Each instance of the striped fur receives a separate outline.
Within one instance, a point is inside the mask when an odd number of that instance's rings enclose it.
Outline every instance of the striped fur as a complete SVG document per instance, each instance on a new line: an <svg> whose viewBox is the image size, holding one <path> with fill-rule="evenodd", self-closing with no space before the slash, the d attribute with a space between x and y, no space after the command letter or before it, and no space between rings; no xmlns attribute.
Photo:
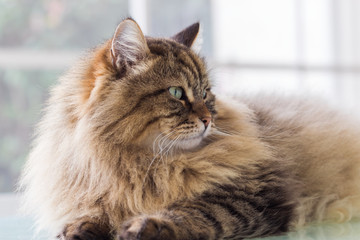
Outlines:
<svg viewBox="0 0 360 240"><path fill-rule="evenodd" d="M21 184L25 197L24 208L35 214L39 228L47 229L54 238L69 239L239 239L280 234L312 221L338 220L345 221L360 216L360 147L359 128L344 117L316 103L289 98L266 96L243 97L235 100L215 99L204 60L191 50L200 27L195 24L169 39L145 38L137 24L129 18L120 24L113 38L89 53L61 79L53 90L43 118L39 125L34 145L23 173ZM184 94L177 99L169 93L169 87L180 87Z"/></svg>

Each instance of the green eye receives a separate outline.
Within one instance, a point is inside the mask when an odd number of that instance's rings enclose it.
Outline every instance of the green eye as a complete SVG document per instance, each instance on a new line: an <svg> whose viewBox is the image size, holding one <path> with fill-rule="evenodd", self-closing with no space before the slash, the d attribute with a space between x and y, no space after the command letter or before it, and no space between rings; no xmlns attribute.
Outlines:
<svg viewBox="0 0 360 240"><path fill-rule="evenodd" d="M207 91L205 89L203 92L203 98L204 100L207 96Z"/></svg>
<svg viewBox="0 0 360 240"><path fill-rule="evenodd" d="M170 87L169 90L170 94L174 97L178 99L181 99L183 94L183 89L179 87Z"/></svg>

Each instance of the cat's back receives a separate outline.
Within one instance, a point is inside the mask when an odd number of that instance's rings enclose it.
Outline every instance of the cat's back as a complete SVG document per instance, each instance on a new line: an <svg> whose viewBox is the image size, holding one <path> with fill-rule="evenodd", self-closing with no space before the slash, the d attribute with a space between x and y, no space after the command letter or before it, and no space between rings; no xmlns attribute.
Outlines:
<svg viewBox="0 0 360 240"><path fill-rule="evenodd" d="M237 101L244 103L253 111L254 116L254 120L260 130L262 136L272 140L277 140L299 141L304 143L302 144L313 142L323 143L327 142L327 148L335 148L334 142L342 141L351 141L351 145L360 147L360 128L359 126L360 120L355 112L347 112L339 106L335 106L318 97L300 96L292 96L269 94L258 94L256 95L246 95L242 97L238 97Z"/></svg>
<svg viewBox="0 0 360 240"><path fill-rule="evenodd" d="M346 113L340 108L335 107L318 98L296 96L278 96L271 94L264 95L259 93L258 95L238 97L237 101L244 103L254 112L254 123L258 126L259 132L259 137L264 141L268 143L277 155L287 161L293 161L296 173L304 184L304 195L310 194L314 192L318 192L328 196L335 194L341 198L345 198L349 195L360 194L360 184L358 184L360 177L360 132L359 121L353 119L356 113Z"/></svg>
<svg viewBox="0 0 360 240"><path fill-rule="evenodd" d="M288 96L268 94L267 95L259 94L258 95L239 97L236 100L246 104L253 113L254 121L260 132L260 137L270 142L274 145L291 147L292 151L301 150L304 152L309 152L309 148L318 150L312 150L313 153L324 153L325 151L330 153L347 151L360 152L360 121L356 117L356 113L352 113L346 112L342 109L329 104L322 99L314 97L292 96Z"/></svg>

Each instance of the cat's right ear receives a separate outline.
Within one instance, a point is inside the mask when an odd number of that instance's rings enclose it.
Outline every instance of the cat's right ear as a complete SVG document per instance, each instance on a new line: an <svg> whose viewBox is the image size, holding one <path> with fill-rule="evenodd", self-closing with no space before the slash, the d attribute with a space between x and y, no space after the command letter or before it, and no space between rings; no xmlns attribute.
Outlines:
<svg viewBox="0 0 360 240"><path fill-rule="evenodd" d="M117 70L122 71L126 70L127 67L135 64L139 61L146 57L146 56L150 51L146 42L146 40L138 24L132 19L128 18L121 22L116 29L116 30L112 39L111 48L111 54L113 65Z"/></svg>

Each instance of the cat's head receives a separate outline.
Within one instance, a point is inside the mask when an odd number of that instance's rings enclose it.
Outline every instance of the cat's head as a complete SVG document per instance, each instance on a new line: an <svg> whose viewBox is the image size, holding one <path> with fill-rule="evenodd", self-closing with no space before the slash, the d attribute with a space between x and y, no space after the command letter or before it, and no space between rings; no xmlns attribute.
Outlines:
<svg viewBox="0 0 360 240"><path fill-rule="evenodd" d="M199 145L210 132L215 113L215 97L212 92L205 63L193 50L199 31L199 24L195 23L169 39L145 37L137 23L131 19L126 19L119 24L112 39L95 51L94 56L87 71L86 78L82 83L87 90L83 95L83 101L87 107L87 118L93 131L97 137L110 143L125 144L141 144L145 146L164 148L171 144L174 148L185 149L190 149Z"/></svg>

